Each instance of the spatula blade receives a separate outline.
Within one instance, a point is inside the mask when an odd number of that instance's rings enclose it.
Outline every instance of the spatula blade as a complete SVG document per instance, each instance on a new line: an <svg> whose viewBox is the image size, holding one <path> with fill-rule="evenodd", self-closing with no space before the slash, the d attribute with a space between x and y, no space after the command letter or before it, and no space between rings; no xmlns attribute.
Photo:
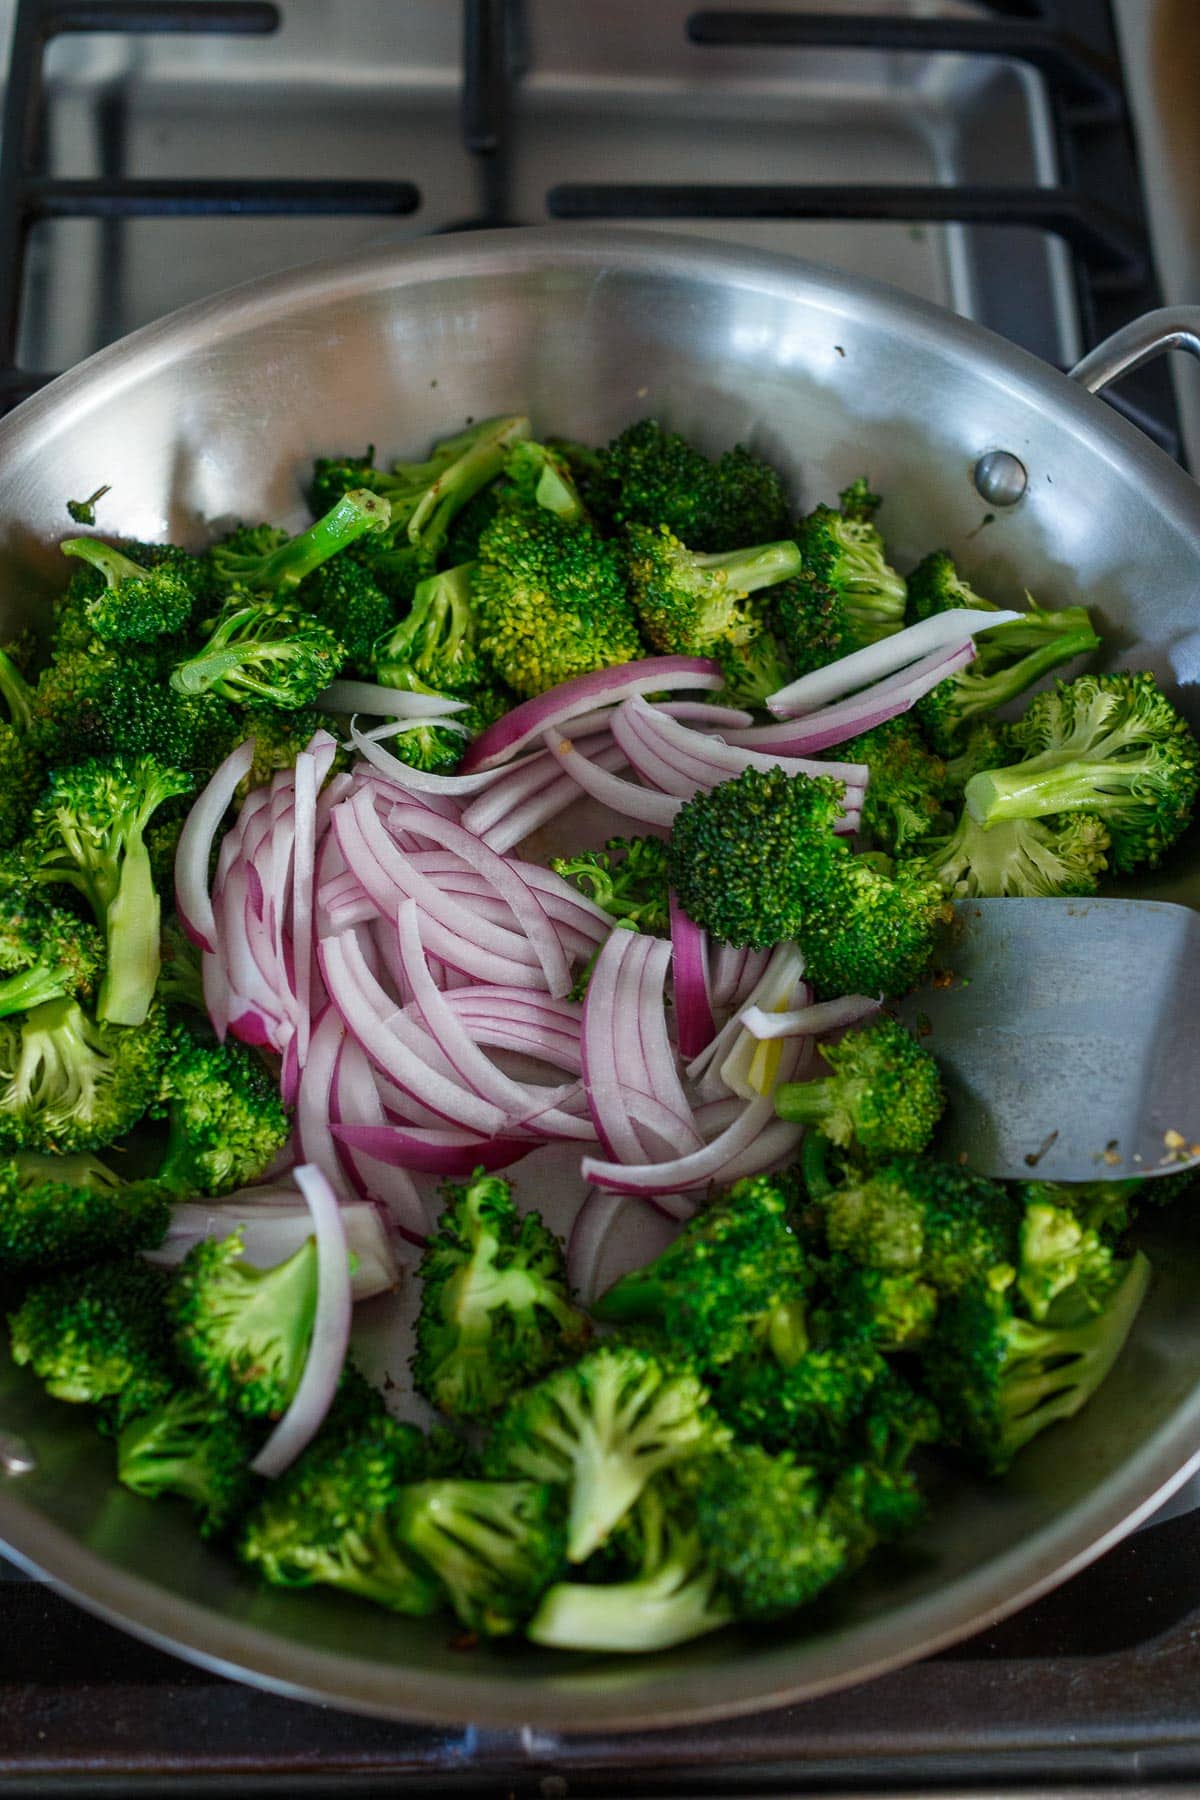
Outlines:
<svg viewBox="0 0 1200 1800"><path fill-rule="evenodd" d="M898 1010L941 1062L951 1102L938 1151L997 1178L1078 1181L1166 1173L1200 1157L1200 914L1184 906L1150 901L1082 898L961 900L941 961L954 978L919 988Z"/></svg>

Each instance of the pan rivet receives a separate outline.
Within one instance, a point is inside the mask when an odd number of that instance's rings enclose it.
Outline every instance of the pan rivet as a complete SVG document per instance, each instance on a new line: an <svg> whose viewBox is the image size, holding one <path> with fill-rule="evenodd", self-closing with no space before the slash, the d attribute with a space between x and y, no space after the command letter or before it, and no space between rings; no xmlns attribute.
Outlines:
<svg viewBox="0 0 1200 1800"><path fill-rule="evenodd" d="M31 1473L37 1467L37 1459L30 1445L23 1439L15 1434L0 1432L0 1473L11 1476Z"/></svg>
<svg viewBox="0 0 1200 1800"><path fill-rule="evenodd" d="M1020 500L1026 490L1028 477L1025 467L1014 454L997 449L982 456L975 465L974 482L979 494L990 504L1002 507L1011 506Z"/></svg>

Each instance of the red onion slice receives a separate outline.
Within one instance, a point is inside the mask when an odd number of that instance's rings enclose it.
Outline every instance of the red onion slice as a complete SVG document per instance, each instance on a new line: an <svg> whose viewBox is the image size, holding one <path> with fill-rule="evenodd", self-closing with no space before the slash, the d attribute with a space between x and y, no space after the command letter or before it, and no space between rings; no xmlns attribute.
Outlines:
<svg viewBox="0 0 1200 1800"><path fill-rule="evenodd" d="M670 827L682 802L676 798L649 790L609 773L595 761L584 757L568 739L551 730L546 732L545 741L560 766L583 792L622 815L662 827Z"/></svg>
<svg viewBox="0 0 1200 1800"><path fill-rule="evenodd" d="M835 746L905 712L941 682L975 660L975 642L969 638L947 649L940 649L896 674L845 700L790 722L729 733L729 742L770 753L774 749L816 753Z"/></svg>
<svg viewBox="0 0 1200 1800"><path fill-rule="evenodd" d="M307 751L297 757L295 768L295 837L292 894L292 927L296 974L295 993L297 1006L295 1048L298 1067L302 1069L306 1060L309 1040L313 950L313 901L317 789L319 785L316 760Z"/></svg>
<svg viewBox="0 0 1200 1800"><path fill-rule="evenodd" d="M351 1198L330 1130L333 1086L345 1029L337 1011L329 1005L314 1024L310 1039L308 1057L300 1076L296 1105L295 1130L299 1155L306 1164L320 1168L341 1202Z"/></svg>
<svg viewBox="0 0 1200 1800"><path fill-rule="evenodd" d="M769 1125L776 1122L773 1101L768 1097L748 1103L738 1120L701 1149L670 1161L632 1166L588 1157L583 1160L581 1173L584 1180L613 1193L654 1196L660 1199L704 1186L732 1161L750 1151ZM793 1141L798 1141L802 1128L796 1127Z"/></svg>
<svg viewBox="0 0 1200 1800"><path fill-rule="evenodd" d="M725 681L716 663L706 659L677 656L661 656L592 672L559 685L518 706L486 730L472 743L463 759L464 772L487 769L506 762L546 732L600 706L613 704L630 694L677 689L720 688Z"/></svg>
<svg viewBox="0 0 1200 1800"><path fill-rule="evenodd" d="M175 885L176 905L182 925L189 938L202 949L213 953L217 947L216 923L209 891L209 858L217 830L236 789L253 764L254 742L250 739L231 752L218 767L189 812L180 835L175 860Z"/></svg>
<svg viewBox="0 0 1200 1800"><path fill-rule="evenodd" d="M777 754L764 754L698 731L658 710L637 696L623 703L614 722L614 733L636 770L639 752L654 757L657 763L675 771L673 791L709 789L743 772L746 768L769 769L779 767L788 775L833 776L846 784L845 809L850 810L865 789L870 774L866 765L819 762Z"/></svg>
<svg viewBox="0 0 1200 1800"><path fill-rule="evenodd" d="M465 827L480 836L521 802L540 792L550 780L557 778L558 771L551 753L543 747L522 759L520 763L506 767L503 777L470 801L463 811L461 822ZM602 730L587 733L579 732L572 740L584 754L593 754L612 742L606 714Z"/></svg>
<svg viewBox="0 0 1200 1800"><path fill-rule="evenodd" d="M587 1194L576 1215L569 1237L566 1257L568 1278L580 1301L586 1306L596 1298L598 1265L605 1246L617 1221L630 1204L629 1197L605 1193L592 1189Z"/></svg>
<svg viewBox="0 0 1200 1800"><path fill-rule="evenodd" d="M412 792L454 797L477 792L493 783L502 772L492 769L482 772L445 776L415 769L387 752L371 733L363 733L353 720L350 729L350 739L358 753L393 786Z"/></svg>
<svg viewBox="0 0 1200 1800"><path fill-rule="evenodd" d="M489 846L501 853L508 851L565 811L580 801L580 787L570 774L555 773L558 764L551 758L549 771L539 792L515 806L486 830L485 839ZM611 742L588 756L593 768L613 774L625 766L626 760L619 748Z"/></svg>
<svg viewBox="0 0 1200 1800"><path fill-rule="evenodd" d="M789 718L810 712L908 666L935 651L955 646L979 633L1022 617L1019 613L1004 610L990 611L963 607L932 616L799 678L768 698L767 708L778 717Z"/></svg>
<svg viewBox="0 0 1200 1800"><path fill-rule="evenodd" d="M366 1155L379 1164L452 1178L468 1177L477 1166L490 1172L510 1166L539 1147L538 1139L496 1135L487 1138L449 1128L413 1127L395 1124L378 1126L345 1124L332 1127L335 1139L352 1151Z"/></svg>
<svg viewBox="0 0 1200 1800"><path fill-rule="evenodd" d="M466 709L470 703L447 695L414 693L396 689L385 685L347 679L335 681L312 702L318 710L347 715L361 712L391 718L406 718L424 721L458 713Z"/></svg>
<svg viewBox="0 0 1200 1800"><path fill-rule="evenodd" d="M882 1004L882 997L851 995L786 1011L765 1011L757 1005L751 1005L739 1014L739 1023L756 1040L765 1041L796 1036L814 1036L857 1023L878 1011Z"/></svg>
<svg viewBox="0 0 1200 1800"><path fill-rule="evenodd" d="M271 1268L294 1254L312 1233L311 1215L294 1189L264 1190L264 1199L253 1187L215 1201L184 1202L173 1207L168 1235L158 1248L143 1253L146 1261L175 1268L197 1242L223 1239L241 1229L245 1264L262 1269ZM357 1200L340 1207L351 1265L351 1292L354 1303L396 1289L401 1272L377 1207Z"/></svg>
<svg viewBox="0 0 1200 1800"><path fill-rule="evenodd" d="M697 1056L713 1038L716 1028L709 997L707 933L687 916L673 891L670 896L670 921L673 987L676 1016L676 1030L680 1054L688 1060Z"/></svg>
<svg viewBox="0 0 1200 1800"><path fill-rule="evenodd" d="M643 966L650 949L650 940L634 932L614 930L598 956L585 994L581 1043L583 1082L593 1123L607 1156L629 1162L644 1160L642 1145L623 1099L624 1084L642 1077L640 1037L635 1033L636 1056L631 1067L618 1061L617 1023L620 1019L626 1029L636 1014Z"/></svg>
<svg viewBox="0 0 1200 1800"><path fill-rule="evenodd" d="M317 1297L312 1333L305 1367L290 1405L251 1464L254 1473L270 1479L282 1473L311 1441L325 1419L340 1380L348 1346L352 1309L349 1257L337 1196L322 1171L310 1165L299 1165L293 1177L312 1215L317 1257Z"/></svg>

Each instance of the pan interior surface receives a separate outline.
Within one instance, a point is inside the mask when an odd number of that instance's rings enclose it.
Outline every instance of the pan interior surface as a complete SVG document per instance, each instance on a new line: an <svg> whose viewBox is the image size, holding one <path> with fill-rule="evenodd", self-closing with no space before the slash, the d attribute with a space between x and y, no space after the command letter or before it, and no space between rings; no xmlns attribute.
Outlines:
<svg viewBox="0 0 1200 1800"><path fill-rule="evenodd" d="M1044 605L1088 604L1118 663L1154 668L1198 724L1200 502L1189 480L1130 426L1030 357L937 309L799 262L653 235L554 230L475 235L279 278L200 304L99 354L0 424L0 560L5 630L41 618L62 577L56 542L68 529L65 500L113 484L100 523L106 532L198 543L235 520L304 521L303 479L313 454L378 448L382 456L412 455L473 417L527 410L540 430L597 442L650 413L716 451L740 440L781 466L804 510L864 472L886 499L879 520L899 568L943 544L985 593L1002 603L1030 589ZM462 1654L445 1621L410 1621L331 1594L270 1591L195 1536L183 1508L143 1502L112 1483L111 1448L73 1409L47 1402L36 1383L0 1359L0 1425L32 1447L36 1468L0 1479L0 1540L105 1615L216 1668L347 1707L396 1717L610 1731L759 1709L841 1685L968 1634L1084 1563L1167 1495L1200 1455L1200 1229L1178 1212L1161 1223L1156 1283L1124 1355L1094 1404L1035 1442L1003 1483L989 1486L936 1470L927 1526L825 1606L764 1633L729 1632L644 1660L554 1655L519 1643ZM980 456L998 448L1018 457L1029 476L1024 498L1009 510L987 506L971 478ZM1192 902L1200 892L1197 851L1187 847L1139 893Z"/></svg>

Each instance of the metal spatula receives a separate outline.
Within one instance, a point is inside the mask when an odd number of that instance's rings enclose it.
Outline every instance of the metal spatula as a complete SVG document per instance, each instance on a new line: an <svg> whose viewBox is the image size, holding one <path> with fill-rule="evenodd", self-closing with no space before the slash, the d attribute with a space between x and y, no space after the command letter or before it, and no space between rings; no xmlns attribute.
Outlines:
<svg viewBox="0 0 1200 1800"><path fill-rule="evenodd" d="M1200 914L1180 905L1124 899L994 899L956 902L956 920L937 963L943 973L903 1001L898 1011L940 1060L951 1100L937 1151L994 1177L1075 1181L1166 1173L1200 1158Z"/></svg>

